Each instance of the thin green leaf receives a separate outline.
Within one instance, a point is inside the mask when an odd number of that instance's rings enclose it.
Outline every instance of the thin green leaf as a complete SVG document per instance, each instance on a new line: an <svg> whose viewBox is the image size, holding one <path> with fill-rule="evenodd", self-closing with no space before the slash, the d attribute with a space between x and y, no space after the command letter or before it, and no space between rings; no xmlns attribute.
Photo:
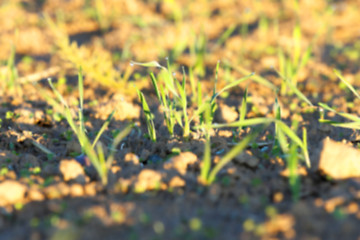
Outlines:
<svg viewBox="0 0 360 240"><path fill-rule="evenodd" d="M277 91L278 88L272 83L268 80L258 75L253 75L251 79L256 82L265 86L275 91ZM233 69L241 73L241 74L248 75L252 73L252 72L240 66L236 66L231 64L229 61L225 61L226 65L227 64Z"/></svg>
<svg viewBox="0 0 360 240"><path fill-rule="evenodd" d="M85 127L84 119L83 114L83 107L84 95L83 80L82 69L80 65L78 76L78 80L79 96L80 105L79 112L78 116L79 116L80 127L80 131L86 132Z"/></svg>
<svg viewBox="0 0 360 240"><path fill-rule="evenodd" d="M354 115L347 113L339 112L332 108L326 104L322 103L319 103L319 106L327 110L335 113L343 117L353 121L356 122L360 122L360 118Z"/></svg>
<svg viewBox="0 0 360 240"><path fill-rule="evenodd" d="M113 116L116 111L114 110L113 110L106 120L97 134L92 145L92 147L94 147L98 141L100 137L103 133L110 123L111 119L112 121Z"/></svg>
<svg viewBox="0 0 360 240"><path fill-rule="evenodd" d="M313 105L309 99L299 90L298 89L287 77L283 76L280 72L275 69L274 69L281 78L286 81L286 83L290 88L299 98L305 102L310 106L314 106Z"/></svg>
<svg viewBox="0 0 360 240"><path fill-rule="evenodd" d="M356 97L360 99L360 95L359 94L351 84L344 78L339 70L335 69L333 69L334 72L339 79L353 92Z"/></svg>
<svg viewBox="0 0 360 240"><path fill-rule="evenodd" d="M156 67L164 69L167 69L164 66L160 65L157 61L143 62L130 61L130 64L133 65L137 65L145 67Z"/></svg>
<svg viewBox="0 0 360 240"><path fill-rule="evenodd" d="M161 98L158 86L157 81L153 73L151 71L150 76L151 80L155 90L155 92L159 101L160 101L161 104L162 102L162 98Z"/></svg>
<svg viewBox="0 0 360 240"><path fill-rule="evenodd" d="M112 144L109 156L107 160L106 165L109 169L110 168L114 159L114 154L116 150L116 148L121 141L130 133L134 126L134 123L130 123L118 134L117 135L114 139Z"/></svg>
<svg viewBox="0 0 360 240"><path fill-rule="evenodd" d="M242 101L240 109L240 119L238 120L242 121L245 120L245 117L247 113L247 102L248 88L246 88L244 92L244 94L242 98Z"/></svg>
<svg viewBox="0 0 360 240"><path fill-rule="evenodd" d="M221 159L211 171L208 178L208 183L210 184L215 180L216 176L220 170L236 156L242 152L249 144L251 142L257 137L258 133L259 132L255 132L250 134L246 137L238 144L234 147L223 157Z"/></svg>
<svg viewBox="0 0 360 240"><path fill-rule="evenodd" d="M275 121L275 119L271 118L254 118L250 119L246 119L242 121L238 121L230 123L218 124L213 124L209 127L211 128L215 128L232 127L240 127L257 125L262 124L268 124ZM195 128L199 128L197 127L195 126Z"/></svg>
<svg viewBox="0 0 360 240"><path fill-rule="evenodd" d="M142 92L137 89L137 92L139 97L142 104L143 110L145 116L148 132L148 133L150 137L153 142L156 142L156 133L152 114L145 98Z"/></svg>
<svg viewBox="0 0 360 240"><path fill-rule="evenodd" d="M211 102L215 100L217 96L218 96L223 92L231 88L236 86L242 82L248 79L254 75L254 73L251 73L251 74L244 77L229 84L223 88L215 94L212 96L211 101Z"/></svg>

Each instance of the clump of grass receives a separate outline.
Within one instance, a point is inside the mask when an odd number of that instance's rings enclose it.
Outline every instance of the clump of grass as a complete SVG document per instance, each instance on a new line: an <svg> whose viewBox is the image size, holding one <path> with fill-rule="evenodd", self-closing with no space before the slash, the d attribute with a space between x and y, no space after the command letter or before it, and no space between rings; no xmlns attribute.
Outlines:
<svg viewBox="0 0 360 240"><path fill-rule="evenodd" d="M218 105L216 101L221 94L238 85L242 82L248 79L254 75L254 72L246 76L228 84L220 90L217 90L218 72L220 63L217 64L216 69L214 85L212 95L206 98L203 98L201 89L202 89L201 83L198 82L196 90L195 84L190 82L192 93L192 95L198 95L193 100L194 102L189 103L187 94L186 83L186 75L183 67L183 75L182 82L171 74L169 60L167 68L154 61L145 63L133 62L132 60L131 64L146 67L157 67L163 70L161 77L162 82L156 79L154 74L150 72L150 77L157 97L164 113L165 123L170 135L173 136L174 132L175 123L182 127L183 131L183 138L187 140L190 136L191 130L191 122L196 118L200 118L200 125L204 124L204 118L203 114L209 102L211 106L211 122L213 118ZM188 108L190 104L196 105L196 109L190 117L188 113ZM146 117L148 129L149 131L153 132L151 120L149 117ZM140 97L145 113L144 99Z"/></svg>
<svg viewBox="0 0 360 240"><path fill-rule="evenodd" d="M56 109L60 111L65 117L72 130L76 136L82 148L83 153L88 157L92 165L96 170L100 178L103 185L107 185L107 180L108 172L112 164L117 145L121 142L121 140L129 134L134 124L130 124L126 127L114 138L110 152L106 160L105 157L102 144L97 142L109 124L115 112L114 110L109 116L97 134L92 144L86 134L85 124L83 112L83 97L84 93L83 84L83 77L81 68L80 68L78 77L79 97L79 109L77 117L79 124L77 124L75 119L70 108L58 90L53 86L51 79L48 79L49 84L53 91L57 99L57 101L46 95L47 101Z"/></svg>

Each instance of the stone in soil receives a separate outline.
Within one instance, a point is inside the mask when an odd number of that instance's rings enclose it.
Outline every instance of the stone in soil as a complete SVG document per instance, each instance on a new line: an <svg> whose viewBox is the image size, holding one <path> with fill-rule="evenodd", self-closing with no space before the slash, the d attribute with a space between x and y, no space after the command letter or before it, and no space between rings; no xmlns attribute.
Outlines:
<svg viewBox="0 0 360 240"><path fill-rule="evenodd" d="M360 151L352 147L339 142L336 142L328 138L328 139L323 140L318 169L325 174L335 180L338 180L351 178L360 177Z"/></svg>
<svg viewBox="0 0 360 240"><path fill-rule="evenodd" d="M138 192L142 192L148 190L153 190L161 187L161 181L162 177L160 173L156 171L149 169L143 169L138 176L137 180L135 184L135 191Z"/></svg>
<svg viewBox="0 0 360 240"><path fill-rule="evenodd" d="M59 169L65 181L68 181L73 180L79 183L84 184L86 181L85 173L83 168L80 163L73 159L69 160L63 160L60 162Z"/></svg>
<svg viewBox="0 0 360 240"><path fill-rule="evenodd" d="M22 201L24 197L27 190L26 186L18 182L11 180L7 180L1 183L0 184L0 206L4 206L14 204Z"/></svg>
<svg viewBox="0 0 360 240"><path fill-rule="evenodd" d="M254 168L259 164L259 159L257 157L253 156L251 152L250 151L246 151L241 153L234 158L234 162L236 163L243 164L249 167Z"/></svg>
<svg viewBox="0 0 360 240"><path fill-rule="evenodd" d="M183 152L178 155L171 158L171 159L164 163L164 169L176 169L181 175L185 175L187 170L188 166L197 162L197 157L194 153L190 152Z"/></svg>
<svg viewBox="0 0 360 240"><path fill-rule="evenodd" d="M238 114L235 109L225 104L220 104L218 109L215 113L215 121L221 123L229 123L237 120L238 118Z"/></svg>

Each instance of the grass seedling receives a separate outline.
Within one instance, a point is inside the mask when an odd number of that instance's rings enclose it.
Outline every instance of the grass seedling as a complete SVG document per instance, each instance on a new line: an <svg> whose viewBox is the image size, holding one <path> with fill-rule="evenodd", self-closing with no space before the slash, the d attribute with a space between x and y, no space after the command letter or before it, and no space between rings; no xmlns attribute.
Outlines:
<svg viewBox="0 0 360 240"><path fill-rule="evenodd" d="M197 108L190 117L188 114L188 106L189 104L187 99L185 71L183 67L183 77L181 82L171 74L169 62L168 63L168 68L161 66L157 61L147 62L148 63L131 62L132 65L137 65L147 67L157 67L164 70L160 76L163 81L160 83L152 72L150 76L155 92L164 113L165 122L170 134L173 135L173 130L176 122L183 128L183 135L184 139L188 139L190 135L191 129L190 130L191 123L195 117L200 117L200 125L204 123L204 112L207 106L207 102L209 102L211 106L211 123L214 116L217 105L216 99L223 93L236 86L253 76L254 72L249 75L234 81L228 84L220 90L217 90L218 72L220 63L219 61L216 67L214 86L212 94L210 98L204 99L202 96L201 85L199 81L197 84L197 95L196 104L193 103ZM192 90L195 84L191 83Z"/></svg>
<svg viewBox="0 0 360 240"><path fill-rule="evenodd" d="M294 93L299 99L303 101L310 106L313 107L313 105L309 99L298 89L296 85L294 85L292 81L288 78L283 75L278 71L274 69L281 78L283 79L283 83L286 84L286 87L290 88L292 93Z"/></svg>
<svg viewBox="0 0 360 240"><path fill-rule="evenodd" d="M289 184L291 189L293 201L295 202L298 201L298 200L300 196L300 192L301 184L297 169L298 169L298 150L297 152L298 147L296 143L292 142L289 149L287 157L287 167L289 170Z"/></svg>
<svg viewBox="0 0 360 240"><path fill-rule="evenodd" d="M155 126L153 120L154 117L150 110L150 109L145 98L143 94L140 90L137 89L137 92L140 99L145 117L146 122L148 131L149 138L154 142L156 142L156 135Z"/></svg>
<svg viewBox="0 0 360 240"><path fill-rule="evenodd" d="M279 46L278 54L280 74L279 75L283 80L280 91L281 95L286 95L286 93L294 93L298 95L295 91L297 88L298 79L298 75L301 69L306 66L306 65L310 59L312 51L312 46L309 46L301 56L301 36L302 38L301 27L298 21L293 31L293 50L291 56L287 57L283 50ZM290 87L290 91L288 92L288 87Z"/></svg>
<svg viewBox="0 0 360 240"><path fill-rule="evenodd" d="M246 87L244 94L242 98L242 101L241 106L239 110L240 114L239 117L239 121L241 121L245 120L245 119L247 112L247 89ZM240 133L243 127L240 127L239 129Z"/></svg>
<svg viewBox="0 0 360 240"><path fill-rule="evenodd" d="M322 111L321 117L318 122L330 124L336 127L340 127L344 128L355 129L360 130L360 118L357 116L348 113L340 112L337 111L333 108L324 103L318 103L321 108L320 110ZM325 115L324 110L330 111L334 113L351 121L346 123L342 122L332 121L324 118ZM353 86L344 78L339 70L334 69L334 72L339 79L345 84L356 97L360 99L360 95L359 94Z"/></svg>
<svg viewBox="0 0 360 240"><path fill-rule="evenodd" d="M283 146L286 151L288 151L287 145L284 139L286 139L285 136L292 140L302 151L302 157L308 167L312 166L311 165L309 155L307 147L306 139L301 140L294 131L281 120L272 118L254 118L250 119L247 119L230 123L218 124L212 124L209 128L214 128L235 127L240 128L238 127L252 126L262 124L266 124L275 123L276 128L277 136L280 146ZM307 136L305 127L303 131L303 137Z"/></svg>
<svg viewBox="0 0 360 240"><path fill-rule="evenodd" d="M206 103L205 118L205 125L203 126L205 131L205 135L206 143L205 141L204 151L203 164L201 170L200 177L200 181L208 185L212 184L215 180L217 175L220 170L236 156L242 152L256 137L258 134L258 132L251 133L240 142L234 147L224 156L221 159L214 167L215 168L211 169L211 144L210 135L209 131L211 127L211 111L212 107L209 101Z"/></svg>
<svg viewBox="0 0 360 240"><path fill-rule="evenodd" d="M210 172L211 162L211 154L210 141L210 137L208 136L206 140L204 154L203 167L201 170L201 180L206 182L205 183L209 185L213 183L216 179L216 177L220 170L227 164L235 157L238 155L245 149L249 146L251 142L253 142L260 132L256 131L247 136L235 146L226 154L221 159L214 167ZM207 125L207 129L209 129L209 124L210 124L209 120L206 121L208 121ZM207 114L207 118L209 119L209 114ZM210 106L209 105L209 109L212 107ZM209 113L211 111L210 110L208 110Z"/></svg>
<svg viewBox="0 0 360 240"><path fill-rule="evenodd" d="M96 170L100 178L103 185L107 185L107 179L108 171L112 164L114 156L115 149L122 139L132 130L133 124L130 124L121 131L114 139L110 153L107 159L105 159L103 148L102 144L97 144L98 140L103 133L113 117L114 111L111 113L96 136L92 144L87 136L84 122L83 109L83 80L82 71L80 67L78 79L79 91L79 98L80 104L78 114L78 119L80 123L76 125L76 122L72 115L71 109L70 108L58 90L53 86L51 79L48 79L49 84L53 91L58 101L55 100L45 95L49 103L56 109L60 110L64 116L73 131L77 137L80 144L82 148L83 153L88 157L91 163Z"/></svg>
<svg viewBox="0 0 360 240"><path fill-rule="evenodd" d="M278 91L278 88L272 83L268 80L263 77L262 77L258 75L251 76L253 81L258 83L271 89L276 92ZM240 73L246 75L250 75L252 72L246 69L245 68L238 65L235 65L230 62L226 60L225 63L228 66L232 69L235 70Z"/></svg>

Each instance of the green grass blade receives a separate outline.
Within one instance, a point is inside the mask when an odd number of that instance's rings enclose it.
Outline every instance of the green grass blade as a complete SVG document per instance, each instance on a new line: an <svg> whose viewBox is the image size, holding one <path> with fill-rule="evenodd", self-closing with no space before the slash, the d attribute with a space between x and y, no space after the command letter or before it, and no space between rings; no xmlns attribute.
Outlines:
<svg viewBox="0 0 360 240"><path fill-rule="evenodd" d="M80 106L78 115L79 117L80 127L80 131L86 132L85 127L84 119L83 114L83 109L84 95L83 80L82 69L80 65L78 76L78 80L79 96Z"/></svg>
<svg viewBox="0 0 360 240"><path fill-rule="evenodd" d="M57 98L64 107L64 112L61 113L65 116L65 117L68 123L76 135L77 135L79 130L77 128L72 116L71 111L66 102L58 90L54 87L50 78L48 78L48 82L54 93ZM47 95L45 94L44 96L49 100L48 102L56 109L61 109L61 105L55 101L50 99L50 97L46 97ZM81 145L81 142L80 143Z"/></svg>
<svg viewBox="0 0 360 240"><path fill-rule="evenodd" d="M258 133L259 132L255 132L250 134L246 137L238 144L234 147L223 157L221 159L211 171L209 175L208 180L207 182L210 184L215 180L216 176L220 170L236 156L242 152L249 144L251 142L257 137Z"/></svg>
<svg viewBox="0 0 360 240"><path fill-rule="evenodd" d="M94 147L98 141L100 137L103 133L110 123L111 119L112 121L113 116L116 111L114 110L113 110L106 120L97 134L93 142L92 147Z"/></svg>
<svg viewBox="0 0 360 240"><path fill-rule="evenodd" d="M299 65L297 71L298 72L307 64L311 57L312 51L312 46L309 46L306 50L302 57Z"/></svg>
<svg viewBox="0 0 360 240"><path fill-rule="evenodd" d="M213 91L213 95L215 95L217 91L218 76L218 72L220 64L220 61L218 61L216 66L215 75L214 86Z"/></svg>
<svg viewBox="0 0 360 240"><path fill-rule="evenodd" d="M237 26L236 24L231 24L222 35L221 35L216 44L218 45L222 45L230 36L235 30Z"/></svg>
<svg viewBox="0 0 360 240"><path fill-rule="evenodd" d="M236 86L242 82L248 79L254 75L254 73L252 73L250 74L227 85L219 91L212 96L211 101L211 102L215 100L217 96L218 96L225 91Z"/></svg>
<svg viewBox="0 0 360 240"><path fill-rule="evenodd" d="M247 98L248 90L246 87L244 94L242 98L242 104L241 102L240 112L239 121L244 121L247 113ZM243 127L238 128L241 130L242 128Z"/></svg>
<svg viewBox="0 0 360 240"><path fill-rule="evenodd" d="M284 153L288 153L289 149L288 147L289 145L284 133L281 129L282 128L278 128L276 132L276 137L277 141L281 148L283 152Z"/></svg>
<svg viewBox="0 0 360 240"><path fill-rule="evenodd" d="M278 88L272 83L268 80L258 75L253 75L251 79L256 82L269 88L273 90L273 91L277 91ZM253 74L252 73L252 72L240 66L236 66L231 64L229 61L225 61L225 63L233 69L237 71L242 74L247 75Z"/></svg>
<svg viewBox="0 0 360 240"><path fill-rule="evenodd" d="M344 128L360 130L360 122L350 122L346 123L334 121L329 120L325 119L319 119L319 122L322 123L329 124L335 127L340 127Z"/></svg>
<svg viewBox="0 0 360 240"><path fill-rule="evenodd" d="M154 87L155 91L157 97L160 102L161 104L162 102L162 98L161 98L158 86L157 81L153 73L151 71L150 76L151 80Z"/></svg>
<svg viewBox="0 0 360 240"><path fill-rule="evenodd" d="M114 153L116 152L116 148L121 141L130 133L135 125L133 124L135 123L130 123L118 134L116 136L113 141L109 155L109 156L107 159L106 165L109 169L110 168L114 159Z"/></svg>
<svg viewBox="0 0 360 240"><path fill-rule="evenodd" d="M146 121L148 132L150 139L154 142L156 142L156 133L152 114L145 98L142 92L137 89L137 92L141 102Z"/></svg>
<svg viewBox="0 0 360 240"><path fill-rule="evenodd" d="M295 202L299 199L300 187L300 183L301 183L297 172L298 164L298 158L297 145L294 143L292 143L290 147L289 153L287 159L287 163L289 171L289 182L292 194L293 201L295 201Z"/></svg>
<svg viewBox="0 0 360 240"><path fill-rule="evenodd" d="M303 101L307 103L309 106L313 106L313 105L309 99L292 83L288 78L283 75L278 71L275 69L274 69L281 78L283 79L293 92L296 95Z"/></svg>
<svg viewBox="0 0 360 240"><path fill-rule="evenodd" d="M98 160L100 170L99 174L101 177L101 178L103 185L106 185L107 183L107 173L108 169L106 165L105 157L103 149L103 146L100 141L96 146L97 158L97 162Z"/></svg>
<svg viewBox="0 0 360 240"><path fill-rule="evenodd" d="M161 68L166 70L166 68L158 63L157 61L144 62L144 63L142 62L130 61L131 66L132 65L136 65L146 67L156 67Z"/></svg>
<svg viewBox="0 0 360 240"><path fill-rule="evenodd" d="M275 119L271 118L253 118L249 119L246 119L242 121L238 121L230 123L218 124L213 124L209 127L211 128L215 128L232 127L240 127L257 125L262 124L268 124L275 121ZM195 128L197 128L196 126Z"/></svg>
<svg viewBox="0 0 360 240"><path fill-rule="evenodd" d="M294 142L302 149L306 165L308 166L306 167L310 167L311 165L308 151L307 146L305 146L302 140L297 136L295 132L290 129L284 122L277 120L276 119L276 123L282 131Z"/></svg>
<svg viewBox="0 0 360 240"><path fill-rule="evenodd" d="M293 30L293 40L294 44L293 53L293 65L297 66L299 63L301 52L301 28L299 22L297 22L294 29Z"/></svg>
<svg viewBox="0 0 360 240"><path fill-rule="evenodd" d="M203 164L201 168L201 174L200 176L203 181L207 182L208 178L208 176L211 166L211 142L210 138L209 127L211 123L211 106L209 102L203 105L206 105L205 116L204 115L205 121L205 136L206 140L204 148Z"/></svg>
<svg viewBox="0 0 360 240"><path fill-rule="evenodd" d="M360 124L360 118L351 114L340 112L337 111L326 104L322 103L319 103L319 106L327 110L335 113L343 117L355 122L359 122Z"/></svg>
<svg viewBox="0 0 360 240"><path fill-rule="evenodd" d="M339 70L335 69L333 69L334 72L339 79L351 90L356 97L360 99L360 95L359 94L351 84L344 78Z"/></svg>

